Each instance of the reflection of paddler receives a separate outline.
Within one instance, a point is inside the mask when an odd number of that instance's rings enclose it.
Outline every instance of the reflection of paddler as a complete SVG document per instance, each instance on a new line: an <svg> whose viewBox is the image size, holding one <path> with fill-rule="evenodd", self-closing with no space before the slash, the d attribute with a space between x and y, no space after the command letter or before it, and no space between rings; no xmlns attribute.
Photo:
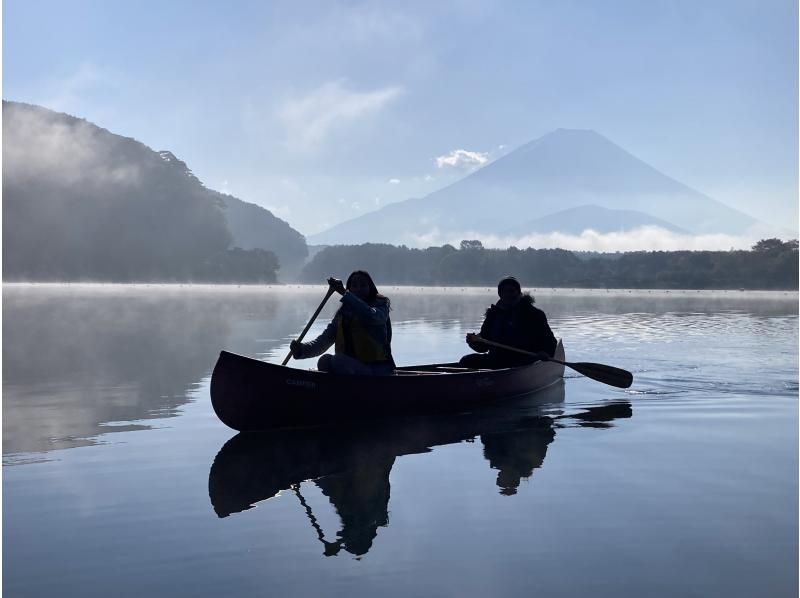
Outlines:
<svg viewBox="0 0 800 598"><path fill-rule="evenodd" d="M501 495L515 495L521 479L531 477L534 470L542 466L547 451L547 447L555 437L555 432L548 418L543 418L542 425L531 428L518 430L508 433L493 433L481 435L481 440L484 446L484 455L492 468L498 470L497 482Z"/></svg>
<svg viewBox="0 0 800 598"><path fill-rule="evenodd" d="M388 526L388 505L390 494L389 476L394 458L390 462L382 464L374 464L341 474L335 474L319 479L314 482L335 508L342 524L335 541L328 541L311 508L301 493L299 484L292 485L292 489L302 505L311 524L324 548L324 556L335 556L343 548L348 552L356 556L362 556L368 552L377 533L377 528Z"/></svg>
<svg viewBox="0 0 800 598"><path fill-rule="evenodd" d="M498 470L497 483L501 494L510 496L516 494L521 480L529 478L533 475L534 470L542 466L549 445L556 436L555 428L562 426L554 420L568 419L576 421L578 426L600 428L610 427L613 420L632 417L631 404L626 401L588 408L584 411L573 414L552 417L527 418L525 424L512 431L482 434L481 439L484 446L484 455L492 468Z"/></svg>
<svg viewBox="0 0 800 598"><path fill-rule="evenodd" d="M394 463L395 457L380 457L368 458L357 464L355 468L343 473L326 476L314 482L335 508L341 520L342 526L337 535L337 544L355 556L366 554L371 547L379 527L388 526L388 505L390 494L389 474Z"/></svg>

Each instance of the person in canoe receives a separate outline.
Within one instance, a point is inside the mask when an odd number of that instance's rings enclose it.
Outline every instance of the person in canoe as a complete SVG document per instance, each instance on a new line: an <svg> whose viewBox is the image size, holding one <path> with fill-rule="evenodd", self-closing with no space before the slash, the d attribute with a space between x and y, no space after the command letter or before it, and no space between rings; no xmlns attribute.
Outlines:
<svg viewBox="0 0 800 598"><path fill-rule="evenodd" d="M502 279L498 284L499 301L488 308L479 334L481 338L521 349L533 353L542 353L542 357L553 357L557 346L557 341L548 323L545 313L534 306L534 298L528 293L522 293L520 284L516 278L509 276ZM488 345L479 341L474 333L467 333L466 338L467 344L475 352L461 357L460 364L465 367L495 369L525 365L537 360L536 357Z"/></svg>
<svg viewBox="0 0 800 598"><path fill-rule="evenodd" d="M379 293L371 277L367 272L359 270L351 273L344 285L341 280L331 278L327 281L333 290L341 295L342 306L324 331L315 339L307 343L292 341L289 347L295 360L320 356L317 366L320 371L339 374L362 375L391 375L395 366L390 347L391 339L390 300ZM335 348L335 355L324 354L333 344Z"/></svg>

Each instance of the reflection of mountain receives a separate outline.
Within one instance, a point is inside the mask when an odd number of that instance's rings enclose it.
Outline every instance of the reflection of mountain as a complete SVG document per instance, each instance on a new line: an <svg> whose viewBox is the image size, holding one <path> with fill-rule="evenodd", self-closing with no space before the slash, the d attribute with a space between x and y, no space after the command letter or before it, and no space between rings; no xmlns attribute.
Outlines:
<svg viewBox="0 0 800 598"><path fill-rule="evenodd" d="M300 328L310 309L299 294L292 303L273 293L171 291L142 287L62 287L52 290L5 287L3 294L3 453L36 452L92 443L90 438L106 432L130 429L126 422L174 415L187 401L190 390L210 373L221 345L251 354L262 353L284 343L285 338Z"/></svg>
<svg viewBox="0 0 800 598"><path fill-rule="evenodd" d="M522 479L528 479L541 466L558 428L574 425L590 425L596 420L607 423L615 419L631 417L631 405L626 402L591 408L575 415L545 416L541 405L562 405L565 385L559 384L550 389L502 406L456 416L409 419L313 429L278 430L266 433L241 433L229 440L217 454L209 472L209 494L212 505L219 518L247 510L256 503L273 497L283 490L291 489L297 496L328 557L343 549L355 555L365 554L370 548L379 528L388 525L389 474L397 456L427 452L434 446L456 443L480 436L489 465L498 471L497 485L503 495L514 495ZM312 479L333 506L342 521L335 541L327 539L300 491L299 484Z"/></svg>
<svg viewBox="0 0 800 598"><path fill-rule="evenodd" d="M312 244L356 244L370 242L421 246L501 234L522 222L563 212L538 225L536 232L568 231L574 227L570 219L577 215L563 210L590 205L619 211L630 224L654 224L661 221L694 234L720 233L740 234L756 223L754 219L663 174L594 131L558 129L515 150L451 185L421 198L405 200L344 222L308 238ZM617 232L620 227L615 217L605 217L594 221L592 228L598 232ZM533 230L521 230L526 235Z"/></svg>

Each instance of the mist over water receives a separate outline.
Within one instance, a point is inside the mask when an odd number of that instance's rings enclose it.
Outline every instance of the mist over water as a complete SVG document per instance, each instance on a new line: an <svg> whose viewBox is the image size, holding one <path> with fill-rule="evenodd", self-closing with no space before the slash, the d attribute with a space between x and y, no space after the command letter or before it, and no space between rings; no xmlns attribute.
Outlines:
<svg viewBox="0 0 800 598"><path fill-rule="evenodd" d="M225 427L210 409L209 376L221 348L278 363L325 294L323 287L55 285L3 285L3 490L4 590L11 595L239 595L264 594L357 596L616 595L797 595L797 497L798 293L531 289L571 360L606 363L633 371L635 384L626 392L567 372L563 385L507 408L444 418L375 423L325 431L286 431L246 438ZM378 288L392 299L393 349L398 365L454 360L467 351L463 335L480 327L484 311L496 298L494 288L383 287ZM328 323L338 304L332 298L306 336L312 339ZM314 360L290 361L291 367L314 367Z"/></svg>

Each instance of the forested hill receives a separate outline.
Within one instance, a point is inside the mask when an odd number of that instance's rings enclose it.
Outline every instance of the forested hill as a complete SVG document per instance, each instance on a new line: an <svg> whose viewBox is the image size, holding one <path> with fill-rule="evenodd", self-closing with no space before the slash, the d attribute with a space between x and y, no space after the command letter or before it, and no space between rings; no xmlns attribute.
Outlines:
<svg viewBox="0 0 800 598"><path fill-rule="evenodd" d="M346 277L353 269L364 269L371 273L377 284L442 285L469 285L494 286L503 275L514 274L528 287L707 289L753 289L798 290L798 242L766 239L758 242L750 251L646 251L617 254L584 254L579 256L572 252L559 249L484 249L479 241L462 241L459 249L449 245L419 249L381 244L370 244L328 247L318 252L304 269L301 278L304 282L321 284L330 276Z"/></svg>
<svg viewBox="0 0 800 598"><path fill-rule="evenodd" d="M223 204L228 226L233 236L233 245L245 250L269 248L277 255L281 267L282 281L293 277L304 263L308 254L308 248L304 237L284 221L276 217L269 211L255 204L246 202L230 195L211 191Z"/></svg>
<svg viewBox="0 0 800 598"><path fill-rule="evenodd" d="M32 105L3 101L3 280L198 281L273 282L281 264L298 267L308 253L303 236L267 210L206 188L172 152L156 152L136 140L116 135L87 121Z"/></svg>

